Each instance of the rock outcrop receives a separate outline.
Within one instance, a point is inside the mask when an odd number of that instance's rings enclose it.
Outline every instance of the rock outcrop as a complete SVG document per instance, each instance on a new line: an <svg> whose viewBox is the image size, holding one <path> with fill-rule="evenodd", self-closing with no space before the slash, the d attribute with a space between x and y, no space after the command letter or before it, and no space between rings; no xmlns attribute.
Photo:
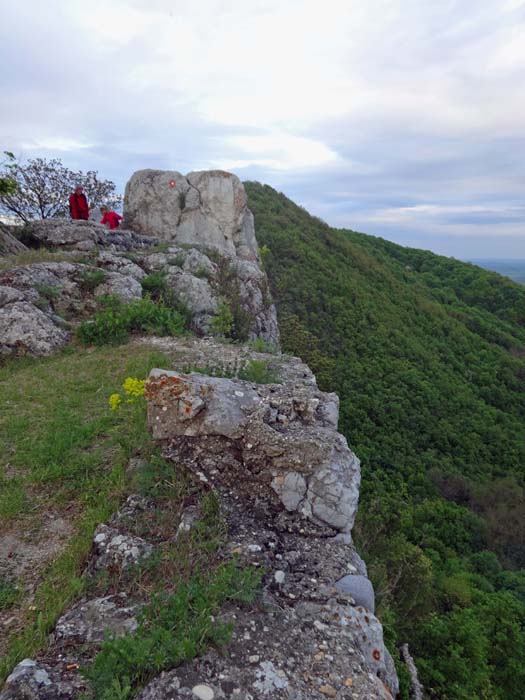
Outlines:
<svg viewBox="0 0 525 700"><path fill-rule="evenodd" d="M88 251L92 250L99 246L123 251L134 250L150 246L158 241L150 237L145 238L122 228L112 232L104 226L93 221L78 220L74 221L64 218L54 218L50 219L33 221L25 225L20 233L21 237L25 244L31 247L38 247L43 246L50 249Z"/></svg>
<svg viewBox="0 0 525 700"><path fill-rule="evenodd" d="M395 697L399 688L393 660L384 645L381 624L374 614L373 590L364 565L353 547L350 534L357 508L360 463L337 430L338 396L319 391L311 374L294 367L281 384L257 385L250 382L154 369L147 383L148 421L154 437L164 442L164 454L176 464L183 466L219 493L228 525L230 552L266 571L264 600L267 609L248 614L240 609L226 611L225 620L235 620L233 651L227 658L211 653L153 682L140 697L177 698L190 697L191 681L198 678L218 698L229 698L227 689L235 687L241 697L263 698L382 697ZM356 668L369 670L365 685Z"/></svg>
<svg viewBox="0 0 525 700"><path fill-rule="evenodd" d="M276 345L280 344L275 308L270 296L266 275L261 267L252 214L247 205L247 198L243 185L235 175L221 171L206 171L189 173L186 177L176 171L141 170L135 173L127 184L124 205L124 224L141 236L152 235L171 244L165 254L157 254L145 261L146 267L165 272L170 286L184 298L194 316L194 328L206 334L221 299L237 310L237 323L244 323L246 338L259 338ZM192 248L188 255L188 245Z"/></svg>
<svg viewBox="0 0 525 700"><path fill-rule="evenodd" d="M357 508L360 475L358 459L349 449L343 436L337 433L338 397L334 394L325 394L309 386L293 385L252 386L247 382L203 376L198 374L184 375L162 370L152 370L148 384L148 419L154 438L169 439L185 453L179 457L191 468L201 469L202 455L208 447L216 454L214 471L208 475L211 481L228 484L242 483L244 500L252 500L251 494L257 494L253 507L260 505L259 500L278 499L289 512L296 511L320 524L328 525L339 531L350 532Z"/></svg>
<svg viewBox="0 0 525 700"><path fill-rule="evenodd" d="M267 277L260 263L252 215L247 207L245 190L236 176L219 171L193 173L185 177L173 172L141 171L132 176L126 190L126 222L136 230L121 228L112 232L96 222L53 219L32 222L21 229L21 237L27 245L56 252L71 262L49 263L46 271L41 263L7 269L0 277L0 284L25 292L16 302L34 305L14 306L11 300L0 313L0 354L27 352L38 355L50 354L64 345L70 337L62 327L65 321L73 326L86 315L84 311L94 311L93 305L80 304L78 277L80 266L70 267L81 254L85 256L83 275L100 269L106 272L105 280L97 286L94 296L115 295L125 302L142 297L141 281L149 274L155 273L162 282L172 303L188 312L191 330L203 336L214 331L214 319L226 306L231 319L230 333L237 340L262 339L278 348L279 336L276 312L270 295ZM59 290L59 297L42 298L39 289ZM67 297L71 302L64 317L63 309ZM173 241L171 245L158 246L160 241Z"/></svg>
<svg viewBox="0 0 525 700"><path fill-rule="evenodd" d="M51 354L65 345L70 338L69 321L94 308L94 299L104 294L111 294L125 302L142 297L142 288L137 279L128 274L110 271L103 273L96 287L89 292L85 286L96 268L78 263L60 262L46 262L12 268L0 274L0 354L21 354L28 353L39 356Z"/></svg>
<svg viewBox="0 0 525 700"><path fill-rule="evenodd" d="M0 255L12 255L26 250L26 246L13 235L12 231L20 228L0 223Z"/></svg>
<svg viewBox="0 0 525 700"><path fill-rule="evenodd" d="M212 249L227 257L238 257L245 260L258 260L258 250L255 235L253 217L247 205L247 198L243 185L235 175L222 171L207 171L193 172L185 176L176 171L142 170L135 173L126 186L124 206L124 225L143 235L153 235L165 241Z"/></svg>

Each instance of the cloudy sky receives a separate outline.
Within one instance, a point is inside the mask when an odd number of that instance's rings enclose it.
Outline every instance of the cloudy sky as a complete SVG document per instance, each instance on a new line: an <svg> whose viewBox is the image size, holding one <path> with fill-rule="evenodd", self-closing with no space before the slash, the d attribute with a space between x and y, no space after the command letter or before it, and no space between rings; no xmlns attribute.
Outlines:
<svg viewBox="0 0 525 700"><path fill-rule="evenodd" d="M116 181L121 190L133 170L148 167L182 171L213 168L233 170L243 179L255 179L270 184L333 225L371 233L405 244L465 259L480 257L525 258L525 0L198 0L26 0L22 3L2 2L0 8L0 147L23 157L58 157L72 169L98 169L101 175Z"/></svg>

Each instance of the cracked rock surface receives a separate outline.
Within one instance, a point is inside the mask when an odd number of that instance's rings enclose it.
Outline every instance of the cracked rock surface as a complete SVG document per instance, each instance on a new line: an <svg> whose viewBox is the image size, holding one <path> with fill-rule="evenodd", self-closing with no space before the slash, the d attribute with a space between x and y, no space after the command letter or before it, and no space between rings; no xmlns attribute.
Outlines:
<svg viewBox="0 0 525 700"><path fill-rule="evenodd" d="M274 385L254 385L244 381L203 376L195 373L188 375L157 369L151 372L147 387L149 425L155 439L169 439L171 452L193 469L200 469L212 483L227 485L239 483L246 500L258 500L279 501L288 511L297 511L306 517L342 532L350 532L357 512L360 477L359 461L349 448L344 437L337 432L338 399L336 395L320 392L317 388L294 384Z"/></svg>

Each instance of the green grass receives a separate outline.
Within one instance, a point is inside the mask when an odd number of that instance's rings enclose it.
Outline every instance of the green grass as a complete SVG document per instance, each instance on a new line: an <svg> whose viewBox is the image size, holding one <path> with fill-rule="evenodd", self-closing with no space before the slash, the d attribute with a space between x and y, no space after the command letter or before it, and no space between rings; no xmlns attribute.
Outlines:
<svg viewBox="0 0 525 700"><path fill-rule="evenodd" d="M204 366L190 364L183 366L182 371L188 374L193 372L209 376L221 378L235 378L259 384L266 384L281 383L277 373L269 368L269 363L264 360L257 360L253 359L248 362L244 361L236 362L230 365L214 364L210 363Z"/></svg>
<svg viewBox="0 0 525 700"><path fill-rule="evenodd" d="M233 561L216 568L212 576L194 576L191 581L178 587L175 593L168 595L158 594L145 609L138 630L134 634L106 641L86 674L94 691L94 700L126 700L161 671L172 668L204 652L209 645L224 646L229 640L233 626L215 619L215 615L225 601L251 602L260 583L261 573L252 568L239 569Z"/></svg>
<svg viewBox="0 0 525 700"><path fill-rule="evenodd" d="M152 367L168 365L169 359L145 346L137 346L123 353L112 348L79 349L44 359L24 358L7 362L0 370L0 442L3 446L0 456L0 512L3 529L23 532L41 522L50 510L61 513L73 522L73 530L66 547L46 569L34 573L40 582L33 601L34 611L27 611L25 627L7 642L4 658L0 662L0 682L21 659L32 655L45 645L49 633L65 607L82 592L85 584L81 575L83 565L91 547L94 529L112 513L127 494L124 468L130 456L134 453L148 457L154 448L146 428L144 405L139 403L124 411L109 412L107 401L110 394L118 391L126 376L145 377Z"/></svg>
<svg viewBox="0 0 525 700"><path fill-rule="evenodd" d="M228 642L232 627L214 619L221 605L228 600L246 604L252 601L259 586L263 572L250 567L240 569L235 559L223 561L222 549L228 532L220 511L219 502L214 492L205 492L189 478L186 472L178 472L173 465L155 454L136 474L133 489L153 500L155 508L125 524L133 534L151 538L162 529L163 541L158 544L153 555L122 572L103 572L92 582L90 594L105 595L114 590L125 591L133 598L139 597L148 601L136 632L117 639L107 638L91 666L84 670L95 700L123 700L129 698L159 672L171 668L200 654L211 644L221 647ZM188 531L174 536L184 504L189 501L198 504L199 518Z"/></svg>
<svg viewBox="0 0 525 700"><path fill-rule="evenodd" d="M278 383L279 379L276 373L269 368L268 362L261 360L249 360L251 361L241 368L238 374L239 379L261 384L267 384Z"/></svg>
<svg viewBox="0 0 525 700"><path fill-rule="evenodd" d="M160 302L156 303L150 298L137 299L125 305L117 299L111 297L106 299L104 307L98 311L88 320L81 323L77 330L78 337L82 343L101 346L107 344L120 344L128 340L131 333L136 332L159 335L180 335L184 330L185 320L182 314Z"/></svg>
<svg viewBox="0 0 525 700"><path fill-rule="evenodd" d="M91 293L101 284L105 281L106 277L105 271L98 269L91 270L84 270L81 276L80 285L82 291L86 292Z"/></svg>
<svg viewBox="0 0 525 700"><path fill-rule="evenodd" d="M256 352L272 354L278 354L279 350L277 346L267 341L262 338L257 338L248 342L249 347Z"/></svg>
<svg viewBox="0 0 525 700"><path fill-rule="evenodd" d="M123 700L163 668L168 668L203 651L210 644L222 645L228 641L229 628L211 619L225 600L250 602L259 584L261 573L251 569L240 569L235 562L224 562L221 553L226 533L217 498L211 491L203 496L189 476L161 458L146 429L144 400L123 405L116 411L109 411L108 396L119 391L126 376L145 377L153 366L170 366L169 358L142 345L131 344L124 353L113 348L72 348L51 358L11 360L0 369L0 439L5 448L0 455L2 523L7 530L21 533L38 526L50 511L61 514L71 522L72 532L64 549L42 570L33 572L39 582L31 607L24 610L24 626L7 640L0 663L0 684L22 658L31 657L47 646L48 637L60 615L82 594L104 595L116 589L150 599L137 634L105 642L89 673L96 699ZM156 505L152 511L128 525L139 536L161 537L154 556L123 572L106 572L91 580L82 574L92 545L94 529L112 515L130 492L145 494ZM23 589L27 581L15 582L3 577L0 581L0 609L14 608L23 602ZM198 504L200 518L190 531L174 538L181 512L188 501ZM130 456L142 457L146 463L132 476L124 474Z"/></svg>
<svg viewBox="0 0 525 700"><path fill-rule="evenodd" d="M0 611L6 610L14 606L18 602L20 595L20 591L12 580L1 574L0 575Z"/></svg>

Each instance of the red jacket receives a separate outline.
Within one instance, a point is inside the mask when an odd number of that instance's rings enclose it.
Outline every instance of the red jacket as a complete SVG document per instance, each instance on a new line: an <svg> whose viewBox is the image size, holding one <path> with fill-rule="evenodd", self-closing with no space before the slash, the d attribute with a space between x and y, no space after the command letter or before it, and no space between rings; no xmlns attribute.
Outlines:
<svg viewBox="0 0 525 700"><path fill-rule="evenodd" d="M106 212L100 222L102 224L109 224L110 231L119 227L119 222L123 217L113 211L109 211L111 212Z"/></svg>
<svg viewBox="0 0 525 700"><path fill-rule="evenodd" d="M89 208L88 203L86 197L83 193L78 195L76 193L72 193L69 198L70 211L72 219L79 220L79 219L88 220L89 216Z"/></svg>

